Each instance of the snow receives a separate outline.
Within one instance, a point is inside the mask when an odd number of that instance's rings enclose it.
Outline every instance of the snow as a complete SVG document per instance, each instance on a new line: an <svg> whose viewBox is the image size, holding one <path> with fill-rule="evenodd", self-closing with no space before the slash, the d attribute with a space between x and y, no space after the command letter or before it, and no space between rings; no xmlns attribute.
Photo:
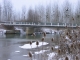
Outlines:
<svg viewBox="0 0 80 60"><path fill-rule="evenodd" d="M5 38L7 36L4 34L0 34L0 38Z"/></svg>
<svg viewBox="0 0 80 60"><path fill-rule="evenodd" d="M55 46L55 49L58 49L59 47L60 46Z"/></svg>
<svg viewBox="0 0 80 60"><path fill-rule="evenodd" d="M16 51L14 52L19 53L21 51Z"/></svg>
<svg viewBox="0 0 80 60"><path fill-rule="evenodd" d="M22 55L25 57L30 56L28 55Z"/></svg>
<svg viewBox="0 0 80 60"><path fill-rule="evenodd" d="M15 27L15 30L20 30L21 35L22 34L26 34L27 33L23 31L23 29Z"/></svg>
<svg viewBox="0 0 80 60"><path fill-rule="evenodd" d="M4 29L0 29L0 33L3 34L7 33L6 32L6 30Z"/></svg>
<svg viewBox="0 0 80 60"><path fill-rule="evenodd" d="M21 55L24 57L30 56L28 54L26 55ZM33 55L33 54L32 53L32 55Z"/></svg>
<svg viewBox="0 0 80 60"><path fill-rule="evenodd" d="M27 49L37 48L36 42L35 42L33 43L31 44L33 45L27 44L22 45L24 46L19 46L20 48ZM49 43L45 42L39 42L38 48L39 47L43 45L47 45Z"/></svg>
<svg viewBox="0 0 80 60"><path fill-rule="evenodd" d="M40 54L45 52L49 50L43 50L35 52L35 54Z"/></svg>
<svg viewBox="0 0 80 60"><path fill-rule="evenodd" d="M36 60L38 59L34 59L32 60Z"/></svg>
<svg viewBox="0 0 80 60"><path fill-rule="evenodd" d="M15 26L15 30L21 30L19 31L23 34L27 33L23 31L24 30L16 27ZM6 30L4 29L0 29L0 34L5 34L6 32Z"/></svg>
<svg viewBox="0 0 80 60"><path fill-rule="evenodd" d="M54 52L50 53L48 55L48 60L53 60L53 56L54 57L58 54Z"/></svg>
<svg viewBox="0 0 80 60"><path fill-rule="evenodd" d="M58 31L56 30L55 30L48 28L42 28L42 31L48 33L54 33Z"/></svg>
<svg viewBox="0 0 80 60"><path fill-rule="evenodd" d="M69 39L67 35L65 38L65 39Z"/></svg>
<svg viewBox="0 0 80 60"><path fill-rule="evenodd" d="M70 37L66 36L65 39L68 39L66 40L70 41L72 40L68 38Z"/></svg>
<svg viewBox="0 0 80 60"><path fill-rule="evenodd" d="M12 59L7 59L10 60Z"/></svg>
<svg viewBox="0 0 80 60"><path fill-rule="evenodd" d="M0 38L5 38L6 36L5 37L6 30L4 29L0 29Z"/></svg>

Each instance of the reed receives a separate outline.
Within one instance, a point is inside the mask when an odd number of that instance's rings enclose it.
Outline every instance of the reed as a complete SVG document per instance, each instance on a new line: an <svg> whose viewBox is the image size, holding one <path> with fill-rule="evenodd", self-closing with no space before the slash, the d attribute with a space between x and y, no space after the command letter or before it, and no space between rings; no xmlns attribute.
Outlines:
<svg viewBox="0 0 80 60"><path fill-rule="evenodd" d="M46 32L43 32L43 36L46 37Z"/></svg>
<svg viewBox="0 0 80 60"><path fill-rule="evenodd" d="M32 50L32 41L29 42L30 44Z"/></svg>
<svg viewBox="0 0 80 60"><path fill-rule="evenodd" d="M64 58L64 60L69 60L69 57L67 57L68 54L70 54L73 59L73 54L76 55L75 57L75 60L79 60L79 57L77 56L79 54L80 51L79 49L80 49L80 43L78 42L78 39L79 38L78 35L79 33L76 33L74 29L73 32L71 32L72 30L71 29L69 29L66 27L67 28L67 31L63 31L63 33L59 36L58 45L59 45L59 48L57 49L57 52L58 54L57 54L57 57L59 59L59 58ZM54 51L55 52L55 48L52 46L52 43L55 41L54 38L51 38L51 40L49 42L51 42L49 43L50 44L50 52L53 52ZM41 41L42 41L42 46L41 49L43 53L43 49L45 49L45 47L43 47L43 43L45 40L46 33L43 33L43 37L41 38ZM46 58L45 54L41 54L41 60L45 60ZM36 41L37 50L39 51L39 41ZM29 57L32 59L32 53L31 52L29 52ZM69 39L65 39L66 36L68 36ZM30 41L30 45L32 46L32 41ZM38 55L38 60L40 57L39 57L40 55ZM66 57L65 57L66 54ZM68 31L68 30L70 30ZM69 39L71 39L69 40ZM67 44L67 43L69 43ZM70 44L69 44L70 43ZM31 47L32 48L32 47ZM76 52L77 52L77 53ZM51 60L52 60L52 59Z"/></svg>
<svg viewBox="0 0 80 60"><path fill-rule="evenodd" d="M30 45L32 45L32 41L30 41Z"/></svg>
<svg viewBox="0 0 80 60"><path fill-rule="evenodd" d="M61 52L61 49L58 49L58 53L60 56Z"/></svg>
<svg viewBox="0 0 80 60"><path fill-rule="evenodd" d="M35 32L34 34L33 32L32 36L36 36Z"/></svg>
<svg viewBox="0 0 80 60"><path fill-rule="evenodd" d="M40 40L43 42L44 41L44 37Z"/></svg>
<svg viewBox="0 0 80 60"><path fill-rule="evenodd" d="M36 41L37 48L39 50L38 45L39 45L39 42L38 41ZM39 55L38 55L38 59L39 59ZM38 53L38 54L40 54Z"/></svg>
<svg viewBox="0 0 80 60"><path fill-rule="evenodd" d="M31 60L32 60L32 53L30 52L28 53Z"/></svg>
<svg viewBox="0 0 80 60"><path fill-rule="evenodd" d="M43 45L44 37L41 39L42 43L42 53L43 51ZM43 57L45 56L41 56ZM41 53L41 55L42 55L42 54ZM44 58L42 58L42 59L43 59Z"/></svg>
<svg viewBox="0 0 80 60"><path fill-rule="evenodd" d="M77 57L76 55L75 60L79 60L78 55Z"/></svg>
<svg viewBox="0 0 80 60"><path fill-rule="evenodd" d="M65 60L69 60L69 58L67 57L65 57Z"/></svg>
<svg viewBox="0 0 80 60"><path fill-rule="evenodd" d="M55 48L51 47L51 50L54 51L54 49Z"/></svg>
<svg viewBox="0 0 80 60"><path fill-rule="evenodd" d="M53 42L54 40L52 37L51 41Z"/></svg>

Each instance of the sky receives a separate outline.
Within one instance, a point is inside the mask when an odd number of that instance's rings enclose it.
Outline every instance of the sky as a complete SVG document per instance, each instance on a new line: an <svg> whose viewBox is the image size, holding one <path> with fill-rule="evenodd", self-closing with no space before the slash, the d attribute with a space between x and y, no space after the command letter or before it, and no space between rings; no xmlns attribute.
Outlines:
<svg viewBox="0 0 80 60"><path fill-rule="evenodd" d="M13 6L14 10L20 11L24 5L26 8L26 9L33 8L36 6L42 5L45 6L49 4L58 3L58 4L60 7L64 4L65 0L10 0ZM77 4L78 0L68 0L71 4L73 8L75 8ZM0 0L1 4L3 0Z"/></svg>

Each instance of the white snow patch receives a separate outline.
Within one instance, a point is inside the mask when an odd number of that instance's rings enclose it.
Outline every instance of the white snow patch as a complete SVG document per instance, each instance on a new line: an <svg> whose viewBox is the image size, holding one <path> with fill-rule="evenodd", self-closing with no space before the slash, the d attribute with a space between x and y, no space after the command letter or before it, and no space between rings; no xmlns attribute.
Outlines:
<svg viewBox="0 0 80 60"><path fill-rule="evenodd" d="M12 59L7 59L10 60Z"/></svg>
<svg viewBox="0 0 80 60"><path fill-rule="evenodd" d="M28 54L26 55L21 55L25 57L30 56ZM33 55L33 54L32 53L32 55Z"/></svg>
<svg viewBox="0 0 80 60"><path fill-rule="evenodd" d="M22 34L26 34L27 33L23 31L23 29L16 27L15 26L15 30L20 30L21 35Z"/></svg>
<svg viewBox="0 0 80 60"><path fill-rule="evenodd" d="M4 29L0 29L0 33L5 34L6 32L6 30Z"/></svg>
<svg viewBox="0 0 80 60"><path fill-rule="evenodd" d="M5 38L7 36L4 34L0 33L0 38Z"/></svg>
<svg viewBox="0 0 80 60"><path fill-rule="evenodd" d="M35 52L35 54L40 54L45 52L49 50L43 50Z"/></svg>
<svg viewBox="0 0 80 60"><path fill-rule="evenodd" d="M30 55L23 55L25 57Z"/></svg>
<svg viewBox="0 0 80 60"><path fill-rule="evenodd" d="M35 42L33 43L31 44L33 45L27 44L22 45L24 46L19 46L20 48L27 49L37 48L36 42ZM41 47L39 46L50 44L46 42L39 42L38 48L39 47Z"/></svg>
<svg viewBox="0 0 80 60"><path fill-rule="evenodd" d="M51 59L57 55L58 54L54 52L49 54L48 55L48 60L53 60Z"/></svg>
<svg viewBox="0 0 80 60"><path fill-rule="evenodd" d="M68 38L70 37L66 36L65 39L66 39L70 41L72 40Z"/></svg>
<svg viewBox="0 0 80 60"><path fill-rule="evenodd" d="M50 33L54 33L58 31L56 30L55 30L48 28L43 28L43 30L42 28L43 32Z"/></svg>
<svg viewBox="0 0 80 60"><path fill-rule="evenodd" d="M67 35L65 38L65 39L69 39Z"/></svg>
<svg viewBox="0 0 80 60"><path fill-rule="evenodd" d="M21 51L16 51L14 52L19 53Z"/></svg>
<svg viewBox="0 0 80 60"><path fill-rule="evenodd" d="M60 46L55 46L55 49L58 49L59 47Z"/></svg>
<svg viewBox="0 0 80 60"><path fill-rule="evenodd" d="M36 60L38 59L34 59L32 60Z"/></svg>

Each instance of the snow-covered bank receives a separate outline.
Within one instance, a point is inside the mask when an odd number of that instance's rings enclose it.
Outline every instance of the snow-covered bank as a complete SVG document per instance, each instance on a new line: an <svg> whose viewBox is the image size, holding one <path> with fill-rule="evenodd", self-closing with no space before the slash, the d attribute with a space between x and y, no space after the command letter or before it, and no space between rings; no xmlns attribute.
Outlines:
<svg viewBox="0 0 80 60"><path fill-rule="evenodd" d="M4 29L0 29L0 38L5 38L6 36L5 37L6 30Z"/></svg>
<svg viewBox="0 0 80 60"><path fill-rule="evenodd" d="M15 30L20 30L21 35L22 34L26 34L27 33L23 31L23 29L15 27Z"/></svg>
<svg viewBox="0 0 80 60"><path fill-rule="evenodd" d="M6 32L6 30L4 29L0 29L0 34L5 34Z"/></svg>
<svg viewBox="0 0 80 60"><path fill-rule="evenodd" d="M53 33L57 32L57 30L48 28L42 28L42 31L48 33Z"/></svg>
<svg viewBox="0 0 80 60"><path fill-rule="evenodd" d="M49 34L54 34L55 33L60 34L64 31L62 30L60 30L48 28L42 28L42 32L45 32Z"/></svg>

